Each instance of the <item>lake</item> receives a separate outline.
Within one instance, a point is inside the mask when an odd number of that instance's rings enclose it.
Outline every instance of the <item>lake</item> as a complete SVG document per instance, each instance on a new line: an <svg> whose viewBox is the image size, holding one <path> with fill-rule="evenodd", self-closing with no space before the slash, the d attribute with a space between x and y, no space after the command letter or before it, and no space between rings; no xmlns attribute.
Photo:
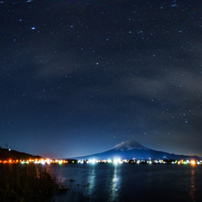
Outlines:
<svg viewBox="0 0 202 202"><path fill-rule="evenodd" d="M52 174L62 181L63 181L64 185L70 188L69 192L54 197L54 201L129 201L202 201L202 166L178 165L164 165L160 164L154 165L145 165L123 164L118 165L108 164L97 164L93 165L85 164L70 164L68 165L52 165L49 167Z"/></svg>

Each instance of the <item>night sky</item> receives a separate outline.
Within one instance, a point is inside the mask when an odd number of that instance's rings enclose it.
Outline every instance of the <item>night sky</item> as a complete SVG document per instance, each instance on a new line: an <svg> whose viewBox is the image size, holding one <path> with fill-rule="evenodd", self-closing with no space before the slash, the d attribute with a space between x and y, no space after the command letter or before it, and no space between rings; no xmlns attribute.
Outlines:
<svg viewBox="0 0 202 202"><path fill-rule="evenodd" d="M101 152L109 149L121 142L129 140L135 140L144 145L153 149L180 154L194 154L202 156L202 5L200 1L182 0L132 0L26 0L1 0L0 5L0 146L52 158L61 157L72 157Z"/></svg>

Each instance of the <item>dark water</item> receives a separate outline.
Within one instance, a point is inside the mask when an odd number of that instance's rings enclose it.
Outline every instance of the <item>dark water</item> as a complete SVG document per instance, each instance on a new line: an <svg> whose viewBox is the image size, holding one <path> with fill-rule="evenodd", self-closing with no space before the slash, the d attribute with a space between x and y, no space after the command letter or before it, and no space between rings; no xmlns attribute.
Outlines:
<svg viewBox="0 0 202 202"><path fill-rule="evenodd" d="M55 197L55 201L96 201L202 201L202 166L176 165L145 165L123 164L121 165L105 164L88 165L84 164L71 164L73 165L51 166L50 168L52 173L63 180L66 186L70 187L70 191L66 193Z"/></svg>

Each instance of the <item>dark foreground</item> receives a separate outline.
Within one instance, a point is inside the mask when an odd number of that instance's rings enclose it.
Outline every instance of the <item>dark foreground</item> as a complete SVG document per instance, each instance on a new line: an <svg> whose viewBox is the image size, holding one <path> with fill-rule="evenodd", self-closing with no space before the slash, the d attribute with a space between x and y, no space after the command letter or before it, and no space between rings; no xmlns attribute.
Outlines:
<svg viewBox="0 0 202 202"><path fill-rule="evenodd" d="M58 187L55 179L51 177L51 176L48 171L46 166L31 164L27 165L15 164L0 164L0 201L49 201Z"/></svg>

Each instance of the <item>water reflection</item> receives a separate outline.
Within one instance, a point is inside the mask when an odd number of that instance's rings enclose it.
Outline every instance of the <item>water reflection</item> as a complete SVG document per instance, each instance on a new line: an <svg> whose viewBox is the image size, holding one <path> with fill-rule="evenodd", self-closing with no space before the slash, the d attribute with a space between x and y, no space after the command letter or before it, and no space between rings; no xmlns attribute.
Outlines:
<svg viewBox="0 0 202 202"><path fill-rule="evenodd" d="M120 169L122 168L118 167L121 165L115 165L114 167L112 181L111 180L110 193L110 201L113 201L119 198L118 197L119 192L118 192L120 188L121 179L120 174Z"/></svg>
<svg viewBox="0 0 202 202"><path fill-rule="evenodd" d="M196 187L195 182L195 170L193 169L191 170L190 185L190 191L191 201L196 201L195 196Z"/></svg>
<svg viewBox="0 0 202 202"><path fill-rule="evenodd" d="M88 177L88 181L89 183L84 186L88 188L88 193L90 196L93 192L93 191L95 184L95 176L96 178L95 173L95 165L91 165L90 169L89 167Z"/></svg>

